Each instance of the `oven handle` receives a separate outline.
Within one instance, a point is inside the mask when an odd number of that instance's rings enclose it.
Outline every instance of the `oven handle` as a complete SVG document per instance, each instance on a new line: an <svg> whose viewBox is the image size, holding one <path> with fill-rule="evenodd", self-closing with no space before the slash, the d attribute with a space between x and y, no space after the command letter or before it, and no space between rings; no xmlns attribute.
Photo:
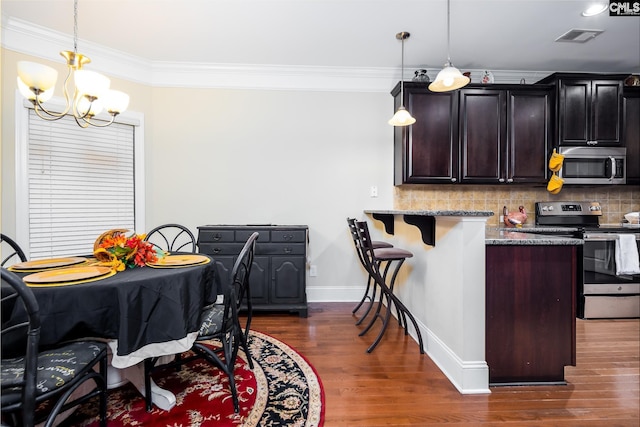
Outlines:
<svg viewBox="0 0 640 427"><path fill-rule="evenodd" d="M584 241L615 241L616 239L617 233L586 233L582 236ZM634 235L636 240L640 240L640 233L630 233Z"/></svg>

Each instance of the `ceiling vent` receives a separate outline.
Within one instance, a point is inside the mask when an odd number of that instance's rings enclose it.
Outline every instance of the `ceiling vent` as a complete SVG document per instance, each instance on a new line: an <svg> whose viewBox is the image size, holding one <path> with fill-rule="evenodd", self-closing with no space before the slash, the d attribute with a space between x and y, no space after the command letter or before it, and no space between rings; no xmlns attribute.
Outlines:
<svg viewBox="0 0 640 427"><path fill-rule="evenodd" d="M593 39L605 30L576 29L571 29L559 37L554 41L559 42L563 42L584 43L588 41Z"/></svg>

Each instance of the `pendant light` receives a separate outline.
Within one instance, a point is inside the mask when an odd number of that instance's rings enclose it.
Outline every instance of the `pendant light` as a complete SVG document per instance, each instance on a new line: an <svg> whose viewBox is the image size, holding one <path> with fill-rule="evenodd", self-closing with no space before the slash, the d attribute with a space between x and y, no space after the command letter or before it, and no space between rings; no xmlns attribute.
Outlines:
<svg viewBox="0 0 640 427"><path fill-rule="evenodd" d="M396 39L401 40L402 44L401 75L400 81L401 85L401 104L400 106L394 115L388 122L391 126L407 126L415 123L416 121L406 109L404 106L404 92L403 88L404 68L404 40L410 37L410 33L406 32L401 32L396 34Z"/></svg>
<svg viewBox="0 0 640 427"><path fill-rule="evenodd" d="M89 57L77 52L78 30L78 0L74 0L74 33L73 38L74 50L59 52L65 59L68 69L68 73L64 81L63 88L66 104L64 111L58 113L47 109L43 104L52 97L58 74L54 68L41 64L25 61L18 61L18 75L17 82L20 93L33 104L35 113L42 119L51 121L60 119L69 113L73 115L77 124L83 128L90 126L103 127L112 124L116 116L127 109L129 101L129 96L122 92L110 89L110 80L105 76L99 73L83 69L84 65L90 62ZM93 119L103 108L110 114L110 120L105 121ZM71 98L67 87L72 75L76 84Z"/></svg>
<svg viewBox="0 0 640 427"><path fill-rule="evenodd" d="M447 61L444 66L445 67L438 74L436 78L429 86L429 90L436 92L443 92L455 90L465 86L470 82L470 78L465 76L456 68L452 65L450 57L450 0L447 0Z"/></svg>

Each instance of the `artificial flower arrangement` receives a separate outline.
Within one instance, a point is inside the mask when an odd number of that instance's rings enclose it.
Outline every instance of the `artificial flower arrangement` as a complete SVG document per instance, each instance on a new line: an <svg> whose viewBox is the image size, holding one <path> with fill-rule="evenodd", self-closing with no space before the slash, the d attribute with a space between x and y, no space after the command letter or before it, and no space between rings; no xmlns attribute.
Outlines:
<svg viewBox="0 0 640 427"><path fill-rule="evenodd" d="M114 229L103 233L96 241L94 245L94 255L101 265L109 266L118 271L122 271L126 268L143 267L148 263L154 263L166 255L163 251L145 240L146 235L142 234L141 235L133 234L127 237L125 234L128 230L120 229Z"/></svg>

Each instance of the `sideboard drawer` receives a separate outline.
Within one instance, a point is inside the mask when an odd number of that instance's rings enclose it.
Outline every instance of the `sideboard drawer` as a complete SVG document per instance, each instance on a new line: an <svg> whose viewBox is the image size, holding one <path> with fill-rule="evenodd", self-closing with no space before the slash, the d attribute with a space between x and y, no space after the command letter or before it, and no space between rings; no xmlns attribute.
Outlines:
<svg viewBox="0 0 640 427"><path fill-rule="evenodd" d="M276 244L272 243L262 244L260 245L256 244L256 254L269 255L304 255L306 250L306 245L303 243L294 243L290 244L284 243L280 243Z"/></svg>
<svg viewBox="0 0 640 427"><path fill-rule="evenodd" d="M271 242L305 242L307 233L305 230L278 230L272 231Z"/></svg>
<svg viewBox="0 0 640 427"><path fill-rule="evenodd" d="M235 242L235 232L232 230L200 230L198 237L199 247L202 243L215 242Z"/></svg>
<svg viewBox="0 0 640 427"><path fill-rule="evenodd" d="M202 253L213 256L215 258L216 255L233 256L238 256L242 249L244 245L243 243L227 243L223 244L215 243L199 243L199 252Z"/></svg>

